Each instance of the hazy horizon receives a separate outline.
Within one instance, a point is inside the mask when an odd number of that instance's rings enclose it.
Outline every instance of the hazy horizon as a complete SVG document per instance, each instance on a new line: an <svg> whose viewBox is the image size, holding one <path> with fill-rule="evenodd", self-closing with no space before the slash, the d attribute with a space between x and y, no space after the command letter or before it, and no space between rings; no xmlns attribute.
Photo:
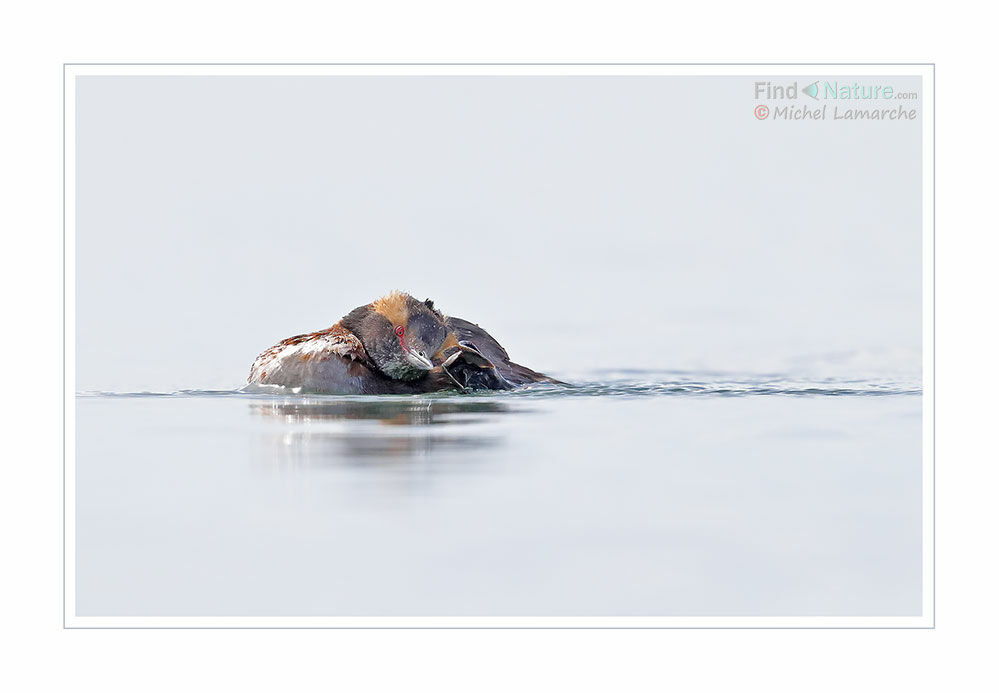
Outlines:
<svg viewBox="0 0 999 693"><path fill-rule="evenodd" d="M327 327L350 310L396 288L434 299L444 311L479 323L496 335L518 362L558 374L612 367L749 371L801 368L833 373L919 373L921 330L921 122L758 122L753 116L753 81L761 77L79 77L77 91L77 389L125 391L239 387L255 355L284 337ZM897 88L919 89L919 78L891 77Z"/></svg>

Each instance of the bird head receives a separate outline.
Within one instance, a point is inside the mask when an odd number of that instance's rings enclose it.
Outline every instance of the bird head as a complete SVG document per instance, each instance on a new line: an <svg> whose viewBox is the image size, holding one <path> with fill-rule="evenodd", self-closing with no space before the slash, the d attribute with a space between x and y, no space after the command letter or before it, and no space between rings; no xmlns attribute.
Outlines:
<svg viewBox="0 0 999 693"><path fill-rule="evenodd" d="M443 362L450 353L449 349L457 346L457 340L446 326L444 317L434 306L432 300L420 301L406 293L394 291L370 304L354 309L340 323L358 337L374 363L385 375L398 380L416 380Z"/></svg>

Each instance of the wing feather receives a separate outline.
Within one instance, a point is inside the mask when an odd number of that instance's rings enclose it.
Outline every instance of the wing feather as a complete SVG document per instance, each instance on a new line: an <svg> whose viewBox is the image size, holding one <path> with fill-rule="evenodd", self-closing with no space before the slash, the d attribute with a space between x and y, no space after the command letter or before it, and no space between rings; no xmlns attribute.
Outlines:
<svg viewBox="0 0 999 693"><path fill-rule="evenodd" d="M338 323L326 330L287 338L260 354L251 366L248 382L281 384L282 374L291 371L299 371L315 363L335 358L357 361L370 368L374 366L358 337Z"/></svg>

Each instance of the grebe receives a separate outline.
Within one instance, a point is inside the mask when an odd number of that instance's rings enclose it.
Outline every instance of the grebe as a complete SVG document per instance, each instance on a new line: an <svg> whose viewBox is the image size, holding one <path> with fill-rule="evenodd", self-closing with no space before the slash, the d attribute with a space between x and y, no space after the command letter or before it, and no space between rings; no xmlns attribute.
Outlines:
<svg viewBox="0 0 999 693"><path fill-rule="evenodd" d="M287 338L259 355L251 367L249 383L297 388L304 392L332 394L411 394L453 389L508 389L529 383L563 383L511 361L505 349L481 327L465 320L443 315L430 299L421 302L405 292L394 291L368 304L354 309L334 325L324 330Z"/></svg>

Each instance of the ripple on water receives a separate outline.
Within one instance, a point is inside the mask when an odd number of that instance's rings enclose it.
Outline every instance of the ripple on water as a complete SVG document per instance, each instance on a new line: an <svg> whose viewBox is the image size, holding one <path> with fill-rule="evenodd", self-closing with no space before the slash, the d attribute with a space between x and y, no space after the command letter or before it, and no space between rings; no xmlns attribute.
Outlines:
<svg viewBox="0 0 999 693"><path fill-rule="evenodd" d="M132 398L155 397L232 397L262 399L293 396L367 400L378 399L438 399L470 396L500 398L628 397L678 396L683 397L742 397L765 396L819 397L838 396L909 396L923 394L918 378L904 380L884 378L813 378L775 374L743 376L719 373L698 373L671 371L632 371L596 371L576 378L568 377L569 385L533 384L511 391L477 391L465 393L447 392L417 395L342 396L300 393L292 389L276 387L262 388L251 386L230 390L212 390L184 389L166 392L122 392L90 391L77 393L82 397L119 397Z"/></svg>

